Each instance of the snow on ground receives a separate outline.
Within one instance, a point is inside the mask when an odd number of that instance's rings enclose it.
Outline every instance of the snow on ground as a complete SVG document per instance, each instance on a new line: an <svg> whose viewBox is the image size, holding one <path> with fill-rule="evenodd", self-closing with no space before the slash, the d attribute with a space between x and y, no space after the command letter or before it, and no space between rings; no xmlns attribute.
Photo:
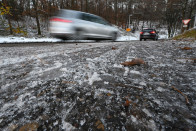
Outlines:
<svg viewBox="0 0 196 131"><path fill-rule="evenodd" d="M33 38L17 37L0 37L0 43L22 43L37 42L61 42L62 40L54 38ZM135 36L129 35L131 36L121 36L115 41L126 41L137 40L139 39ZM91 41L89 40L82 40L82 42ZM68 40L71 42L72 42L72 40Z"/></svg>
<svg viewBox="0 0 196 131"><path fill-rule="evenodd" d="M0 35L0 44L7 43L22 43L37 42L62 42L62 40L55 38L33 38L17 37L1 37ZM139 31L134 32L136 33L127 33L127 35L122 35L118 37L116 41L126 41L139 40ZM161 31L159 35L159 39L166 39L168 38L166 33L164 32L166 31ZM92 42L92 40L79 40L82 42ZM73 42L73 40L68 40L68 42Z"/></svg>

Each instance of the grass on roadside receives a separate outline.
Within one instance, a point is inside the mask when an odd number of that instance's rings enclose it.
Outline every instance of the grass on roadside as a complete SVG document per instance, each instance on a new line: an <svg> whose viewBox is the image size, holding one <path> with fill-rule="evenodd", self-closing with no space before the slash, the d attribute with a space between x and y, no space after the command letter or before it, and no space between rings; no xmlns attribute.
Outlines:
<svg viewBox="0 0 196 131"><path fill-rule="evenodd" d="M195 40L196 40L196 29L191 29L193 30L189 30L185 32L182 34L178 35L172 38L175 40L180 40L189 38Z"/></svg>

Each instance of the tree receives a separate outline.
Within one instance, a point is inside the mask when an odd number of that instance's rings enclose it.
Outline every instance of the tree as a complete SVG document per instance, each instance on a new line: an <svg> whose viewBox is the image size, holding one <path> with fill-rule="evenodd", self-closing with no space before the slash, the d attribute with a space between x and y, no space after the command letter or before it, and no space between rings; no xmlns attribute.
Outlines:
<svg viewBox="0 0 196 131"><path fill-rule="evenodd" d="M35 16L37 25L38 35L41 35L41 32L39 19L38 12L38 0L32 0L35 13Z"/></svg>
<svg viewBox="0 0 196 131"><path fill-rule="evenodd" d="M1 15L5 15L7 17L8 21L9 28L10 32L10 34L13 34L13 31L11 22L11 18L10 18L12 15L10 9L12 8L9 6L7 6L6 1L3 1L3 3L0 3L0 9Z"/></svg>

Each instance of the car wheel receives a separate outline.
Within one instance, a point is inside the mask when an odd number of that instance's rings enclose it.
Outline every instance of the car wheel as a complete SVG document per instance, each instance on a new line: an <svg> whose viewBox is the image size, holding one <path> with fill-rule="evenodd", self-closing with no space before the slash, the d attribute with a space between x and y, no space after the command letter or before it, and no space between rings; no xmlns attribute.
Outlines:
<svg viewBox="0 0 196 131"><path fill-rule="evenodd" d="M86 38L84 34L85 34L85 32L81 30L77 30L74 36L74 39L77 40L85 40Z"/></svg>
<svg viewBox="0 0 196 131"><path fill-rule="evenodd" d="M66 37L58 37L62 40L68 40L68 38Z"/></svg>
<svg viewBox="0 0 196 131"><path fill-rule="evenodd" d="M142 41L141 37L140 40L141 41Z"/></svg>
<svg viewBox="0 0 196 131"><path fill-rule="evenodd" d="M117 33L112 33L111 38L112 36L112 41L116 41L117 37Z"/></svg>
<svg viewBox="0 0 196 131"><path fill-rule="evenodd" d="M143 40L146 41L146 39Z"/></svg>

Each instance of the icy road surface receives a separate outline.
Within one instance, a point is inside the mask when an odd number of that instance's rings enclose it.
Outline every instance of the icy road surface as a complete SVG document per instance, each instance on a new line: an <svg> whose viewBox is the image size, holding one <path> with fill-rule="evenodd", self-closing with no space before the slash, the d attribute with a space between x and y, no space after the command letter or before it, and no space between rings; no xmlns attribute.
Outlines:
<svg viewBox="0 0 196 131"><path fill-rule="evenodd" d="M59 131L64 130L68 131L75 130L99 130L114 131L147 130L196 130L196 43L192 42L160 41L146 41L142 42L138 41L128 42L76 43L68 44L64 43L56 44L35 44L0 46L0 130L50 130ZM145 61L145 65L125 67L119 64L126 61L130 61L135 58L140 58ZM183 50L184 47L190 47L186 50Z"/></svg>

